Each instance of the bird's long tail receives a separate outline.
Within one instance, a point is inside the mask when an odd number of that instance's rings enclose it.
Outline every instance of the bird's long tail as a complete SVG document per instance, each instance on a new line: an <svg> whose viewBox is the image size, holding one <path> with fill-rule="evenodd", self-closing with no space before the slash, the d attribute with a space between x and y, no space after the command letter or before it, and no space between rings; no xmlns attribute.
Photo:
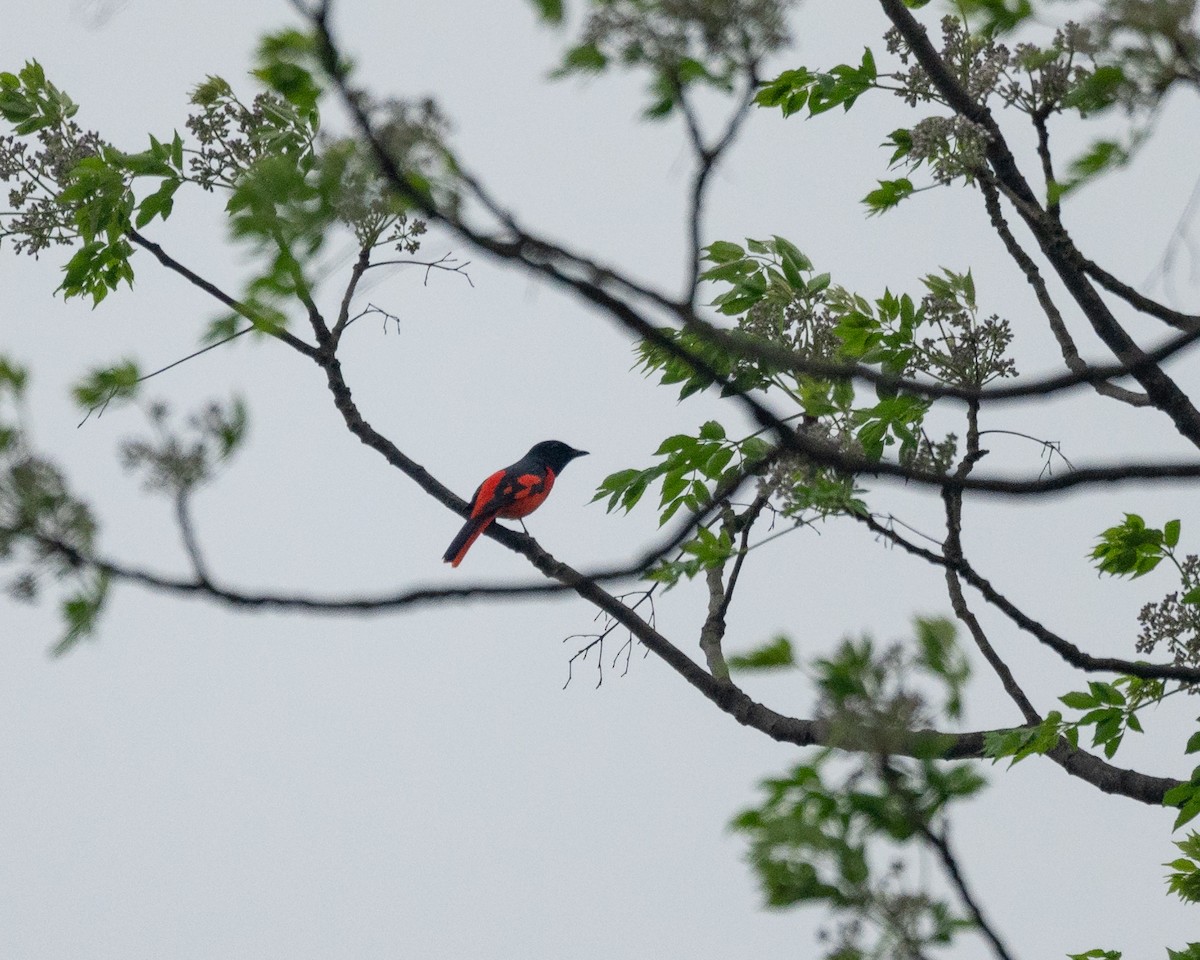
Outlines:
<svg viewBox="0 0 1200 960"><path fill-rule="evenodd" d="M461 562L472 545L494 519L495 514L486 514L481 516L469 519L460 530L447 549L443 557L443 562L448 562L453 567L457 567Z"/></svg>

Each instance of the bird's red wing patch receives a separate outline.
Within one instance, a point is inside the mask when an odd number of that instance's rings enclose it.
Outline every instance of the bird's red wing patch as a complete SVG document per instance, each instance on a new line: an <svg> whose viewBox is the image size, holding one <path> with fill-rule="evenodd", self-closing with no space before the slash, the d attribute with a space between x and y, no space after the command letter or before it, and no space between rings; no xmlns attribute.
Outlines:
<svg viewBox="0 0 1200 960"><path fill-rule="evenodd" d="M485 513L493 511L503 506L506 498L498 495L498 489L507 475L507 470L500 470L485 479L476 492L472 505L471 518L475 518Z"/></svg>
<svg viewBox="0 0 1200 960"><path fill-rule="evenodd" d="M513 500L521 500L539 491L545 480L545 476L534 474L524 474L517 477L516 480L520 487L513 495Z"/></svg>
<svg viewBox="0 0 1200 960"><path fill-rule="evenodd" d="M514 496L513 500L499 511L499 516L509 519L518 519L527 516L539 507L549 494L553 486L555 477L554 472L547 467L545 475L524 474L516 478L519 487Z"/></svg>

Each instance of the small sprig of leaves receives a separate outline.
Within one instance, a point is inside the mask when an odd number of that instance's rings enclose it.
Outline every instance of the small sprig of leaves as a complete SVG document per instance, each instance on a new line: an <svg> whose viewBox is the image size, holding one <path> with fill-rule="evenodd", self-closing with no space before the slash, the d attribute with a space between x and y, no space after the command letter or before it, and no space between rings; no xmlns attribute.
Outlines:
<svg viewBox="0 0 1200 960"><path fill-rule="evenodd" d="M1163 799L1163 806L1179 809L1173 828L1178 829L1200 814L1200 765L1196 765L1188 780L1167 791ZM1185 754L1193 754L1200 753L1200 731L1191 735L1185 748Z"/></svg>
<svg viewBox="0 0 1200 960"><path fill-rule="evenodd" d="M1149 527L1140 515L1127 513L1122 523L1104 530L1089 556L1101 574L1136 579L1154 570L1165 558L1171 562L1179 576L1180 589L1169 592L1161 601L1144 605L1137 617L1141 627L1136 646L1139 652L1150 653L1161 643L1167 646L1178 665L1200 663L1200 557L1195 554L1182 555L1177 551L1182 523L1177 519L1170 520L1161 528Z"/></svg>
<svg viewBox="0 0 1200 960"><path fill-rule="evenodd" d="M711 420L701 425L696 436L678 434L665 439L654 454L662 461L648 468L622 470L607 476L593 497L593 502L607 498L607 512L620 508L629 513L653 483L661 481L659 525L665 524L683 507L695 513L711 501L712 490L723 481L744 472L767 453L770 445L757 434L732 441L719 421Z"/></svg>
<svg viewBox="0 0 1200 960"><path fill-rule="evenodd" d="M716 241L704 249L707 267L701 278L724 287L711 302L722 313L736 319L737 329L730 335L751 337L788 350L800 358L876 365L885 373L909 377L921 371L944 383L978 388L993 380L1016 375L1015 365L1007 354L1013 336L1008 323L996 315L980 316L972 274L945 269L922 279L926 291L920 301L886 290L874 303L831 282L829 273L817 273L810 259L792 242L776 235L768 240ZM935 442L925 434L924 423L931 404L922 396L879 387L872 402L860 403L852 380L814 377L788 369L786 362L764 363L753 349L719 348L697 333L664 333L704 358L706 365L734 381L726 390L782 390L799 408L804 421L798 429L819 433L825 441L879 460L893 446L902 462L945 466L953 455L953 440ZM785 512L798 516L812 509L820 516L859 507L852 481L794 460L783 459L772 469L771 486L785 495ZM712 384L712 372L698 373L692 365L655 345L642 345L642 366L648 371L660 371L663 383L681 383L681 398Z"/></svg>
<svg viewBox="0 0 1200 960"><path fill-rule="evenodd" d="M728 93L740 75L752 74L763 57L784 45L789 38L786 21L787 12L795 0L730 0L716 4L702 0L607 0L590 8L579 42L567 51L555 76L601 73L616 64L650 71L650 101L643 114L648 120L668 117L679 107L685 91L694 85ZM561 3L538 0L544 18L554 22L561 20Z"/></svg>
<svg viewBox="0 0 1200 960"><path fill-rule="evenodd" d="M731 671L764 671L796 666L795 656L790 639L784 635L779 635L766 644L744 654L728 656L727 662Z"/></svg>
<svg viewBox="0 0 1200 960"><path fill-rule="evenodd" d="M1143 708L1158 704L1169 694L1161 680L1148 680L1133 676L1120 676L1112 682L1089 681L1087 691L1071 691L1059 697L1064 706L1084 713L1075 719L1065 718L1059 710L1049 711L1041 723L1031 726L988 732L985 743L985 755L996 761L1008 757L1012 765L1032 755L1041 755L1050 751L1064 738L1074 747L1078 747L1080 730L1092 728L1092 746L1101 748L1108 759L1115 756L1127 732L1144 733L1138 714Z"/></svg>
<svg viewBox="0 0 1200 960"><path fill-rule="evenodd" d="M0 181L14 182L8 214L0 215L0 239L11 237L17 250L35 254L53 244L74 245L60 289L65 297L89 296L95 306L121 285L134 283L132 233L172 214L177 193L186 182L225 194L233 236L254 248L264 266L248 284L238 312L218 319L208 334L209 343L225 338L247 320L266 333L281 330L298 294L307 295L314 283L310 263L335 224L349 226L364 247L388 244L413 253L426 225L409 217L405 202L386 186L365 146L355 141L318 138L324 64L314 35L288 30L263 38L254 75L267 87L247 103L220 77L210 76L192 91L187 140L177 130L164 137L149 136L149 147L137 152L123 151L75 125L76 104L46 79L39 64L30 61L18 74L0 73L0 117L12 125L14 135L0 138ZM377 129L415 189L431 195L439 172L454 168L443 142L446 127L431 102L386 104Z"/></svg>
<svg viewBox="0 0 1200 960"><path fill-rule="evenodd" d="M0 564L12 570L8 585L8 595L21 602L35 602L50 583L65 586L66 594L60 602L65 630L52 652L62 654L95 630L108 593L109 580L103 571L84 566L82 560L92 555L97 533L97 524L89 507L71 491L60 468L35 452L17 415L28 380L26 370L7 358L0 357Z"/></svg>
<svg viewBox="0 0 1200 960"><path fill-rule="evenodd" d="M917 647L896 644L879 649L868 641L846 641L832 657L814 662L814 677L822 700L818 714L833 723L834 733L866 751L848 766L832 762L836 754L828 748L779 777L761 782L762 802L740 813L731 826L749 840L748 860L757 875L767 904L776 908L822 903L847 921L838 925L828 957L922 955L926 947L949 944L960 930L971 926L945 903L907 882L905 860L895 857L939 824L953 804L978 792L985 782L969 764L948 765L935 759L943 745L930 740L930 757L907 761L888 754L891 746L922 720L930 692L914 679L941 689L944 709L954 716L959 714L968 662L954 643L954 627L944 619L917 620ZM776 642L748 657L756 667L790 664L790 648Z"/></svg>
<svg viewBox="0 0 1200 960"><path fill-rule="evenodd" d="M924 955L927 948L946 945L971 924L946 902L915 886L908 875L909 865L896 851L910 849L920 837L920 827L937 821L953 803L977 793L984 782L968 765L943 766L927 760L903 765L891 760L886 781L871 764L856 765L848 776L838 776L829 751L823 751L814 758L760 784L762 803L739 813L730 826L749 840L747 859L756 874L767 906L778 908L821 904L846 921L822 936L828 949L825 957Z"/></svg>
<svg viewBox="0 0 1200 960"><path fill-rule="evenodd" d="M1182 855L1166 864L1171 870L1167 877L1169 891L1185 902L1195 903L1200 902L1200 834L1192 830L1187 837L1174 843Z"/></svg>
<svg viewBox="0 0 1200 960"><path fill-rule="evenodd" d="M1162 681L1123 676L1111 683L1100 681L1088 681L1088 691L1072 691L1060 697L1061 702L1070 709L1085 711L1079 718L1063 724L1062 732L1073 745L1077 745L1079 729L1093 727L1092 745L1103 749L1105 756L1110 759L1116 754L1127 731L1144 732L1137 713L1141 708L1161 702L1166 694Z"/></svg>
<svg viewBox="0 0 1200 960"><path fill-rule="evenodd" d="M171 427L169 407L163 403L155 403L148 409L148 419L152 429L151 436L125 441L121 446L122 463L127 470L143 472L145 489L175 496L183 495L212 480L216 468L230 459L243 442L248 426L247 410L241 400L235 399L228 404L210 403L203 410L188 417L183 430Z"/></svg>
<svg viewBox="0 0 1200 960"><path fill-rule="evenodd" d="M59 185L64 183L69 173L81 160L96 153L102 145L96 134L84 130L73 120L79 108L68 95L47 80L43 69L37 61L30 61L17 73L0 73L0 116L12 126L13 134L0 137L0 182L13 184L8 193L8 210L0 215L0 240L10 238L15 252L36 255L51 246L75 243L77 234L71 213L58 202Z"/></svg>
<svg viewBox="0 0 1200 960"><path fill-rule="evenodd" d="M1122 104L1132 114L1158 99L1142 95L1153 87L1137 78L1171 74L1139 69L1146 49L1167 50L1160 35L1144 46L1138 42L1119 52L1104 34L1117 23L1143 22L1144 16L1129 17L1112 11L1127 6L1126 0L1110 0L1090 24L1065 23L1042 45L1024 41L1011 49L998 41L998 34L1011 30L1031 16L1029 0L1014 4L1004 0L972 0L960 5L960 15L943 18L941 55L973 100L984 105L992 98L1029 116L1036 125L1044 125L1051 115L1070 111L1081 117L1095 116ZM985 164L986 133L958 114L924 117L908 130L896 131L885 145L893 149L891 165L901 162L913 171L928 160L936 184L973 181ZM1066 166L1067 173L1047 183L1048 200L1051 204L1105 172L1127 163L1144 139L1148 128L1145 122L1118 138L1100 137ZM898 56L905 70L881 77L910 105L945 102L898 32L892 29L886 37L889 52ZM915 191L909 178L883 182L865 201L874 213L891 207ZM1193 29L1179 22L1161 29L1177 38ZM975 31L967 29L968 16L976 18ZM1167 85L1181 77L1174 73Z"/></svg>
<svg viewBox="0 0 1200 960"><path fill-rule="evenodd" d="M844 640L832 657L815 659L811 669L820 696L814 713L834 725L833 737L843 736L858 748L885 754L895 750L911 730L931 725L937 714L959 719L962 709L962 695L970 674L968 661L956 642L953 622L943 618L916 618L914 625L917 641L915 646L898 642L878 646L868 637ZM941 690L942 702L932 709L930 687ZM941 744L930 740L930 756L939 756Z"/></svg>
<svg viewBox="0 0 1200 960"><path fill-rule="evenodd" d="M785 118L807 109L808 116L813 117L839 106L848 112L861 95L877 86L877 71L874 56L869 48L865 48L859 65L839 64L826 71L812 71L805 67L786 70L771 81L765 82L755 97L755 102L760 106L769 108L778 107Z"/></svg>
<svg viewBox="0 0 1200 960"><path fill-rule="evenodd" d="M72 396L79 407L88 412L98 408L102 409L115 400L135 398L141 375L138 365L132 359L125 359L111 366L93 369L72 387Z"/></svg>
<svg viewBox="0 0 1200 960"><path fill-rule="evenodd" d="M1177 519L1168 521L1163 528L1148 527L1141 515L1126 513L1121 524L1108 528L1100 534L1098 542L1089 555L1101 574L1136 579L1155 569L1163 559L1168 557L1175 561L1174 549L1178 544L1182 523ZM1193 591L1197 595L1189 602L1200 603L1200 591Z"/></svg>

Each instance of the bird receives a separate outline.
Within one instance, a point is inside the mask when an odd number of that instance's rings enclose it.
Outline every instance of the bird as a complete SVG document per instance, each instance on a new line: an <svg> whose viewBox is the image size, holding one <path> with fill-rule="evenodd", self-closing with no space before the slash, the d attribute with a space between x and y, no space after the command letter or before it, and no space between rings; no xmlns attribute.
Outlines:
<svg viewBox="0 0 1200 960"><path fill-rule="evenodd" d="M517 462L492 474L482 482L472 497L469 518L446 550L442 560L457 568L473 543L496 518L521 519L536 510L548 497L557 476L570 461L589 454L556 440L538 442Z"/></svg>

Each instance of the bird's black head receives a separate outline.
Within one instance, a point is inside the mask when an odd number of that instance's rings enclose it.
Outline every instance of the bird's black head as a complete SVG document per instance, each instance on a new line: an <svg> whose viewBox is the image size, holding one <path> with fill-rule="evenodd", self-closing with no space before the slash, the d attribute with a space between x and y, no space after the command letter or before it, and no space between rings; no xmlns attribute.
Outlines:
<svg viewBox="0 0 1200 960"><path fill-rule="evenodd" d="M541 442L532 447L526 457L536 459L545 464L557 474L561 472L565 465L574 459L588 454L588 451L578 450L562 442L555 440Z"/></svg>

